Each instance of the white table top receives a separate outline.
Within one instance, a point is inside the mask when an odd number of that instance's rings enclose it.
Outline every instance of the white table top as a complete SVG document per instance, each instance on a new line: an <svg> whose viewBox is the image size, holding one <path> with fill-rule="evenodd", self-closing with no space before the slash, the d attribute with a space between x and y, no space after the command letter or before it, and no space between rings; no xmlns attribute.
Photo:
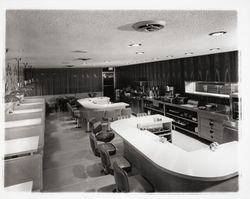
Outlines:
<svg viewBox="0 0 250 199"><path fill-rule="evenodd" d="M35 136L31 137L28 137L15 139L7 140L5 142L5 157L16 155L24 154L27 153L36 152L38 148L39 136Z"/></svg>
<svg viewBox="0 0 250 199"><path fill-rule="evenodd" d="M27 102L42 102L46 99L45 98L41 97L24 97L24 100L22 101Z"/></svg>
<svg viewBox="0 0 250 199"><path fill-rule="evenodd" d="M18 184L10 186L4 188L5 191L10 192L32 192L33 181L29 181L27 182Z"/></svg>
<svg viewBox="0 0 250 199"><path fill-rule="evenodd" d="M137 117L120 120L111 123L111 128L118 134L126 141L133 146L140 152L159 166L169 172L175 175L190 179L197 179L206 181L217 180L222 180L236 175L238 170L237 158L237 154L238 142L236 141L223 144L219 145L218 149L214 152L208 148L188 152L168 142L161 143L158 136L153 134L146 130L141 130L136 127L137 123L143 122L150 121L156 116L152 115L153 116Z"/></svg>
<svg viewBox="0 0 250 199"><path fill-rule="evenodd" d="M19 114L30 113L41 112L44 110L41 108L36 108L32 109L25 109L19 110L15 110L10 114Z"/></svg>
<svg viewBox="0 0 250 199"><path fill-rule="evenodd" d="M43 102L23 102L25 103L21 103L20 106L26 106L39 105L43 104Z"/></svg>
<svg viewBox="0 0 250 199"><path fill-rule="evenodd" d="M78 102L81 103L87 103L102 104L106 104L110 102L110 98L108 97L94 97L92 98L87 98L79 99Z"/></svg>
<svg viewBox="0 0 250 199"><path fill-rule="evenodd" d="M33 119L27 119L23 120L9 121L5 122L5 128L13 128L17 127L30 126L43 124L42 123L41 124L42 120L41 118L35 118Z"/></svg>
<svg viewBox="0 0 250 199"><path fill-rule="evenodd" d="M95 98L89 98L79 99L78 101L84 108L88 109L92 109L105 110L119 108L117 109L122 108L120 109L124 108L130 104L128 104L123 102L115 103L110 103L108 97L97 97Z"/></svg>

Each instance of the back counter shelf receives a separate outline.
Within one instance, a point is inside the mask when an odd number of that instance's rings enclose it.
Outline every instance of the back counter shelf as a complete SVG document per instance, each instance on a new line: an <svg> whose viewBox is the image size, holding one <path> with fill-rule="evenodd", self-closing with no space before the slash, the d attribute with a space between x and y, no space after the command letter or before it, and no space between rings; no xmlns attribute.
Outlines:
<svg viewBox="0 0 250 199"><path fill-rule="evenodd" d="M156 100L151 98L148 98L144 99L144 111L146 112L150 111L151 113L152 114L157 113L173 119L174 120L173 124L173 128L176 129L189 133L193 134L198 135L198 126L197 111L196 109L183 106L169 103L158 100Z"/></svg>

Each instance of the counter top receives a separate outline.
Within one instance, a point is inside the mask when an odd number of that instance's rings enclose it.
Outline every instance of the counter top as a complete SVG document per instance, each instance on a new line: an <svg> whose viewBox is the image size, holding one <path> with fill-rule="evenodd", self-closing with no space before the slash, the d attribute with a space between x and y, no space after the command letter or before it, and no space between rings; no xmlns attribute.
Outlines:
<svg viewBox="0 0 250 199"><path fill-rule="evenodd" d="M159 137L146 130L141 130L136 127L138 123L150 121L155 117L163 117L167 119L169 118L159 115L149 115L151 116L139 117L135 117L116 121L111 123L111 128L127 142L147 158L151 160L155 164L161 168L175 175L190 179L198 179L204 181L209 181L224 180L237 175L238 170L237 159L237 154L238 142L236 141L219 145L218 149L214 152L209 149L209 147L195 151L188 152L168 142L162 143L159 141Z"/></svg>
<svg viewBox="0 0 250 199"><path fill-rule="evenodd" d="M23 120L9 121L5 122L5 128L11 128L20 127L29 126L38 125L42 124L42 119L40 118L36 118L34 119L27 119Z"/></svg>
<svg viewBox="0 0 250 199"><path fill-rule="evenodd" d="M41 105L45 103L43 102L23 102L25 103L21 103L20 106L28 106L37 105Z"/></svg>
<svg viewBox="0 0 250 199"><path fill-rule="evenodd" d="M33 181L30 181L26 182L10 186L4 188L4 191L11 192L32 192Z"/></svg>
<svg viewBox="0 0 250 199"><path fill-rule="evenodd" d="M35 136L31 137L21 138L16 139L6 140L5 143L5 157L16 155L18 155L28 153L36 152L38 148L39 136Z"/></svg>
<svg viewBox="0 0 250 199"><path fill-rule="evenodd" d="M130 105L128 104L123 102L115 103L110 103L108 97L97 97L95 98L89 98L79 99L78 101L84 108L89 109L94 109L103 110L119 108L125 108L125 107Z"/></svg>
<svg viewBox="0 0 250 199"><path fill-rule="evenodd" d="M15 110L9 115L14 114L19 114L30 113L41 112L44 110L41 108L35 108L33 109L25 109L19 110Z"/></svg>
<svg viewBox="0 0 250 199"><path fill-rule="evenodd" d="M31 103L38 102L42 103L46 100L45 99L44 97L24 97L23 103Z"/></svg>

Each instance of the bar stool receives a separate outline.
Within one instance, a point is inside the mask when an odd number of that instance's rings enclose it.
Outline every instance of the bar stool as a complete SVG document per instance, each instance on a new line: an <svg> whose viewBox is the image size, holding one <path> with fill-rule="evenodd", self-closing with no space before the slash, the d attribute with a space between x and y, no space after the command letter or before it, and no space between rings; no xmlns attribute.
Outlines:
<svg viewBox="0 0 250 199"><path fill-rule="evenodd" d="M97 111L85 110L80 111L82 112L81 115L82 119L82 123L85 123L86 125L86 132L89 133L91 132L91 127L93 127L93 124L97 121L101 121L104 115L104 111Z"/></svg>
<svg viewBox="0 0 250 199"><path fill-rule="evenodd" d="M103 131L102 124L99 120L97 123L96 121L93 125L93 133L95 134L97 141L108 142L109 142L114 139L115 135L113 132L109 131Z"/></svg>
<svg viewBox="0 0 250 199"><path fill-rule="evenodd" d="M128 176L127 172L119 166L119 165L116 161L113 163L114 177L116 185L116 192L153 192L154 190L153 186L144 178L141 176L140 175Z"/></svg>
<svg viewBox="0 0 250 199"><path fill-rule="evenodd" d="M119 115L118 120L130 118L132 116L128 115L124 115L126 116L120 116Z"/></svg>
<svg viewBox="0 0 250 199"><path fill-rule="evenodd" d="M100 146L101 146L106 149L107 152L108 150L109 155L113 155L116 154L116 147L111 143L109 143L97 144L97 141L95 136L92 132L91 134L90 132L89 137L91 149L95 156L100 157L100 149L99 151Z"/></svg>
<svg viewBox="0 0 250 199"><path fill-rule="evenodd" d="M112 176L114 172L113 167L113 163L116 162L116 163L119 167L120 168L125 169L123 170L130 171L131 169L131 164L122 156L110 157L110 156L106 147L104 146L106 145L101 145L99 148L101 159L103 167L104 174L112 174Z"/></svg>
<svg viewBox="0 0 250 199"><path fill-rule="evenodd" d="M121 116L129 116L130 117L132 113L132 109L130 108L125 108L121 110Z"/></svg>
<svg viewBox="0 0 250 199"><path fill-rule="evenodd" d="M107 132L108 131L111 131L110 126L110 122L117 120L118 120L118 117L121 116L121 109L115 109L113 110L106 110L105 115L104 113L103 121L107 122L108 128Z"/></svg>
<svg viewBox="0 0 250 199"><path fill-rule="evenodd" d="M77 108L73 108L70 104L70 103L67 102L67 109L70 114L71 114L71 118L73 121L74 119L77 125L76 128L80 128L80 127L79 123L80 124L79 120L80 116L80 112Z"/></svg>
<svg viewBox="0 0 250 199"><path fill-rule="evenodd" d="M140 117L147 116L147 113L138 113L137 112L136 117Z"/></svg>

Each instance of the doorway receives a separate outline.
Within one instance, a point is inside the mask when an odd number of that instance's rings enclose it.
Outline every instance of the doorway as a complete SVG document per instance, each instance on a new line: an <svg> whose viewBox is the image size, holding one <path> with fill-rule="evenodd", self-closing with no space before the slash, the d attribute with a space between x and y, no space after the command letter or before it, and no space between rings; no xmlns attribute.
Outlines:
<svg viewBox="0 0 250 199"><path fill-rule="evenodd" d="M111 71L104 71L102 72L103 84L103 92L104 96L109 97L110 97L110 101L114 101L115 100L114 93L114 72L113 70Z"/></svg>

